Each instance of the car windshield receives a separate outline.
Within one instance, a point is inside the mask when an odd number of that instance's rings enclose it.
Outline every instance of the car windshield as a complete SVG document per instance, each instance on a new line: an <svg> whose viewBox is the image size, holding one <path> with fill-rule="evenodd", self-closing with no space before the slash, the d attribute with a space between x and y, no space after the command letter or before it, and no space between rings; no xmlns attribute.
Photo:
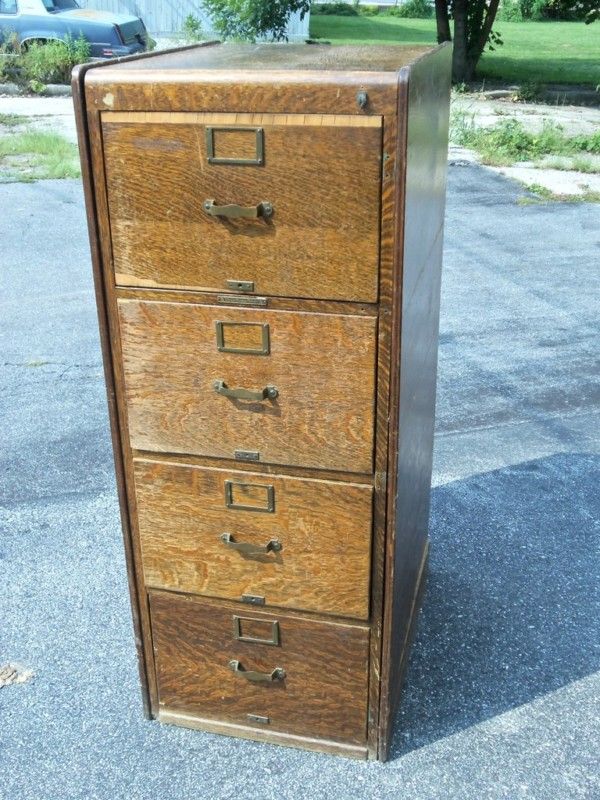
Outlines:
<svg viewBox="0 0 600 800"><path fill-rule="evenodd" d="M67 10L76 9L80 8L79 4L74 0L42 0L45 8L48 12L53 13L62 11Z"/></svg>

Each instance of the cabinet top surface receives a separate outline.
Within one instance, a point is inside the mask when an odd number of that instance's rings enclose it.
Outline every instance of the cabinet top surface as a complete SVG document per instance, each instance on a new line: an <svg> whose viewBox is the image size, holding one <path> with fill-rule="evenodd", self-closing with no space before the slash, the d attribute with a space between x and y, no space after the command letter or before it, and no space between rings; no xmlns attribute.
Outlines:
<svg viewBox="0 0 600 800"><path fill-rule="evenodd" d="M352 45L348 46L300 44L213 44L153 54L149 57L113 64L111 69L124 70L227 70L277 71L281 70L320 71L395 72L436 48L427 46L377 45Z"/></svg>

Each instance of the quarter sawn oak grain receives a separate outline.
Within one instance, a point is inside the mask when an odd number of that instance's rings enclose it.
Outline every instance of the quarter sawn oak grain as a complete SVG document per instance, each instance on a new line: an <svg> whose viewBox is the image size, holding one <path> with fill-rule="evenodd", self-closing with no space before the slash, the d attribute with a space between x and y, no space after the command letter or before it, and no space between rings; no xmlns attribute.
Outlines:
<svg viewBox="0 0 600 800"><path fill-rule="evenodd" d="M134 465L139 528L146 584L151 587L238 600L245 594L264 596L267 604L363 619L368 619L370 566L372 487L331 481L309 480L218 469L209 469L137 460ZM274 539L280 543L282 550L249 556L228 548L219 537L224 532L231 533L236 541L261 546ZM273 488L273 511L265 511L265 485ZM229 508L226 502L226 482L232 483L235 506ZM238 506L255 505L254 510Z"/></svg>
<svg viewBox="0 0 600 800"><path fill-rule="evenodd" d="M267 717L269 729L286 733L329 738L352 744L365 743L368 669L368 627L336 623L317 622L230 604L206 605L202 601L159 593L150 593L160 706L230 722L248 724L248 714ZM263 628L268 629L272 620L279 625L281 641L279 646L238 641L232 635L234 615L267 623ZM253 683L233 673L228 664L236 659L245 669L268 673L278 666L285 671L285 679L271 683Z"/></svg>
<svg viewBox="0 0 600 800"><path fill-rule="evenodd" d="M450 70L450 48L204 45L77 68L73 85L122 520L145 709L155 719L207 731L362 758L387 758L426 567ZM266 218L225 220L205 212L204 201L249 208L270 201L275 212ZM209 164L209 159L239 158L262 164ZM269 542L269 553L246 550ZM275 677L274 681L248 682L250 677Z"/></svg>
<svg viewBox="0 0 600 800"><path fill-rule="evenodd" d="M259 452L259 461L366 473L371 471L374 430L374 410L376 318L345 315L328 315L169 303L122 300L118 302L128 418L132 446L140 450L188 453L233 459L236 451ZM269 353L265 355L218 351L215 323L247 323L238 329L238 336L245 335L247 349L259 350L258 326L268 325ZM271 385L277 387L278 397L259 401L230 399L215 392L214 382L220 380L233 389L259 390Z"/></svg>
<svg viewBox="0 0 600 800"><path fill-rule="evenodd" d="M264 165L209 164L207 157L205 127L194 114L162 115L130 115L130 121L113 122L111 114L103 115L103 133L116 281L118 285L226 290L228 280L251 281L257 294L375 302L377 296L381 132L378 127L358 127L335 116L319 115L320 125L304 122L304 115L287 115L278 123L279 115L259 115L264 138ZM202 207L206 199L214 199L217 205L236 204L249 208L267 200L275 210L270 219L225 219L209 216ZM248 144L242 147L241 132L250 126L244 121L235 123L240 130L236 140L215 141L216 152L223 157L249 157ZM216 124L208 117L214 131L231 125Z"/></svg>

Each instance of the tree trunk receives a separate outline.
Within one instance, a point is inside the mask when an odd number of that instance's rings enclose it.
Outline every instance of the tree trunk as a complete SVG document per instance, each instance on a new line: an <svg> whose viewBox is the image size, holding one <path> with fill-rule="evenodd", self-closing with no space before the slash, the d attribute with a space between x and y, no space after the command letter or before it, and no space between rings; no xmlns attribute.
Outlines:
<svg viewBox="0 0 600 800"><path fill-rule="evenodd" d="M435 0L435 6L437 30L437 42L440 44L447 41L452 41L451 30L450 32L449 10L447 0Z"/></svg>
<svg viewBox="0 0 600 800"><path fill-rule="evenodd" d="M475 64L470 57L468 19L467 20L468 4L468 0L455 0L453 9L454 25L454 41L452 71L452 78L455 83L462 83L471 81L474 76Z"/></svg>

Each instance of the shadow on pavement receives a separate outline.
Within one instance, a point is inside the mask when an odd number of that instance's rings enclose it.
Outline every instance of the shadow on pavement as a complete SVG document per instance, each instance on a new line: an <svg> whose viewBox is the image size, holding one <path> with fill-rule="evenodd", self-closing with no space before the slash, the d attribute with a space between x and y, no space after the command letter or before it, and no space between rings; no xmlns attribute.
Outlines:
<svg viewBox="0 0 600 800"><path fill-rule="evenodd" d="M584 454L559 454L450 483L434 489L432 497L430 572L415 645L409 667L401 711L396 723L391 755L392 759L525 703L600 669L600 546L600 456Z"/></svg>

